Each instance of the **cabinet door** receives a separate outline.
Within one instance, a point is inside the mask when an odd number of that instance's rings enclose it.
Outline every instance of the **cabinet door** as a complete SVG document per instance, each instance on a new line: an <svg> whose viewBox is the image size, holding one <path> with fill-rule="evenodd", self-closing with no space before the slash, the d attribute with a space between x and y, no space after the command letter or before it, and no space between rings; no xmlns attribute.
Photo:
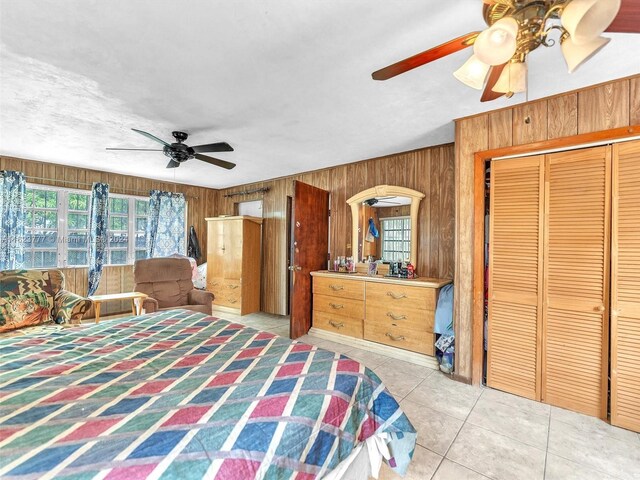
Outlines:
<svg viewBox="0 0 640 480"><path fill-rule="evenodd" d="M208 281L212 279L218 279L224 277L223 258L224 252L223 248L224 242L224 231L223 222L217 221L209 221L208 224L207 249L207 275Z"/></svg>
<svg viewBox="0 0 640 480"><path fill-rule="evenodd" d="M487 384L491 387L533 399L539 399L540 386L539 377L539 337L541 317L542 233L542 215L544 188L544 156L535 156L524 158L491 161L491 180L489 266L489 299Z"/></svg>
<svg viewBox="0 0 640 480"><path fill-rule="evenodd" d="M611 423L629 429L640 431L640 141L614 145L613 168L612 266L611 357Z"/></svg>
<svg viewBox="0 0 640 480"><path fill-rule="evenodd" d="M231 220L224 223L223 241L224 241L223 261L224 279L235 279L239 280L241 278L242 266L243 238L243 220Z"/></svg>
<svg viewBox="0 0 640 480"><path fill-rule="evenodd" d="M542 389L542 400L547 403L606 419L608 323L610 197L610 147L596 147L548 155L546 164L544 282Z"/></svg>

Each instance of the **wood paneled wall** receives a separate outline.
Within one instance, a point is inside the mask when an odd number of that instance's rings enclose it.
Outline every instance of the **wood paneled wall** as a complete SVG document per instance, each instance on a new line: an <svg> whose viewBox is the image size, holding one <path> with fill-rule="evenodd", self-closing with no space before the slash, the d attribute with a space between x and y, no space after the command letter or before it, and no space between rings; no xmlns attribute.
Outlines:
<svg viewBox="0 0 640 480"><path fill-rule="evenodd" d="M456 120L455 165L456 176L455 181L456 211L455 232L455 286L454 317L456 336L456 373L461 379L472 380L473 311L475 302L483 302L481 292L474 297L473 287L474 239L474 153L493 149L526 144L640 124L640 74L591 87L498 110Z"/></svg>
<svg viewBox="0 0 640 480"><path fill-rule="evenodd" d="M287 197L292 195L293 180L298 180L329 191L331 195L330 244L330 256L351 256L351 212L346 200L358 192L377 185L387 184L408 187L427 194L420 204L419 227L418 273L422 276L452 278L454 271L453 251L454 239L454 150L453 144L448 144L359 162L258 183L240 186L219 191L217 215L233 215L236 202L263 199L263 258L262 281L262 310L273 314L285 314L287 310ZM226 194L265 187L270 189L267 193L225 197Z"/></svg>
<svg viewBox="0 0 640 480"><path fill-rule="evenodd" d="M0 156L0 170L15 170L24 172L27 176L27 182L35 184L45 184L54 186L90 190L89 184L95 182L104 182L110 184L110 192L143 196L152 189L181 192L187 196L187 225L195 227L203 254L201 261L205 261L207 232L205 217L214 215L216 208L216 190L205 188L152 180L146 178L123 175L16 158ZM104 268L100 284L96 294L120 293L133 290L133 269L131 265L125 266L108 266ZM66 279L66 288L75 293L86 295L88 284L88 268L67 268L63 269ZM106 315L128 311L130 302L107 302L102 307L101 315ZM29 177L45 178L54 180L35 180ZM86 317L92 317L94 312L90 311Z"/></svg>

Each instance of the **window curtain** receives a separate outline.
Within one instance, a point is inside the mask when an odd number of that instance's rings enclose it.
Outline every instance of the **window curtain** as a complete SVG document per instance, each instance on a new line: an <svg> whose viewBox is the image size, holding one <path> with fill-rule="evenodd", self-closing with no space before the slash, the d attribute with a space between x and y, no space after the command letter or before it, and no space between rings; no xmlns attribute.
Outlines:
<svg viewBox="0 0 640 480"><path fill-rule="evenodd" d="M88 295L93 295L98 287L100 280L105 257L108 238L107 232L108 226L108 203L109 185L102 183L93 183L92 190L90 208L89 243L89 264L88 287Z"/></svg>
<svg viewBox="0 0 640 480"><path fill-rule="evenodd" d="M186 254L186 223L185 219L186 209L186 200L183 194L151 190L149 202L149 218L147 226L147 258L164 257L177 253L182 255Z"/></svg>
<svg viewBox="0 0 640 480"><path fill-rule="evenodd" d="M20 269L24 267L25 221L25 205L26 181L24 173L13 171L0 171L0 216L1 220L0 231L0 270Z"/></svg>

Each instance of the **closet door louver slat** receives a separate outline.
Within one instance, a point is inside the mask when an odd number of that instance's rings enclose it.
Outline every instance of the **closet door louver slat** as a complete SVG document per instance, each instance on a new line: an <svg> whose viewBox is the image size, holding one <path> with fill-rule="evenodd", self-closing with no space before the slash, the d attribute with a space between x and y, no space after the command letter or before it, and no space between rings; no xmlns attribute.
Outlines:
<svg viewBox="0 0 640 480"><path fill-rule="evenodd" d="M610 192L610 177L611 173L610 150L607 146L548 155L546 160L545 187L544 294L542 344L542 400L547 403L602 418L606 418L608 324Z"/></svg>
<svg viewBox="0 0 640 480"><path fill-rule="evenodd" d="M489 259L489 303L487 384L491 387L533 399L539 399L540 394L539 365L539 340L541 318L542 224L544 156L534 156L525 158L491 161L491 185Z"/></svg>
<svg viewBox="0 0 640 480"><path fill-rule="evenodd" d="M614 145L613 164L612 264L611 335L611 424L640 432L640 140Z"/></svg>

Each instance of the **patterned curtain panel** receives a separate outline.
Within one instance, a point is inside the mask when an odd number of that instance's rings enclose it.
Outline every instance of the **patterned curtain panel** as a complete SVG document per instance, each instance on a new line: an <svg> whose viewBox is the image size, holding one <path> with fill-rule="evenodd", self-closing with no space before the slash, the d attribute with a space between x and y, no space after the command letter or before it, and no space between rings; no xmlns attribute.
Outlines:
<svg viewBox="0 0 640 480"><path fill-rule="evenodd" d="M98 287L102 272L108 238L107 234L108 222L108 201L109 185L102 183L94 183L92 187L89 234L90 235L89 250L88 296L94 294Z"/></svg>
<svg viewBox="0 0 640 480"><path fill-rule="evenodd" d="M0 270L18 269L24 267L25 219L25 204L26 182L24 173L13 171L0 171L0 216L1 220L0 231Z"/></svg>
<svg viewBox="0 0 640 480"><path fill-rule="evenodd" d="M176 253L184 255L186 250L186 225L185 221L186 207L186 200L183 194L151 190L149 204L149 216L147 232L147 252L148 258L165 257Z"/></svg>

